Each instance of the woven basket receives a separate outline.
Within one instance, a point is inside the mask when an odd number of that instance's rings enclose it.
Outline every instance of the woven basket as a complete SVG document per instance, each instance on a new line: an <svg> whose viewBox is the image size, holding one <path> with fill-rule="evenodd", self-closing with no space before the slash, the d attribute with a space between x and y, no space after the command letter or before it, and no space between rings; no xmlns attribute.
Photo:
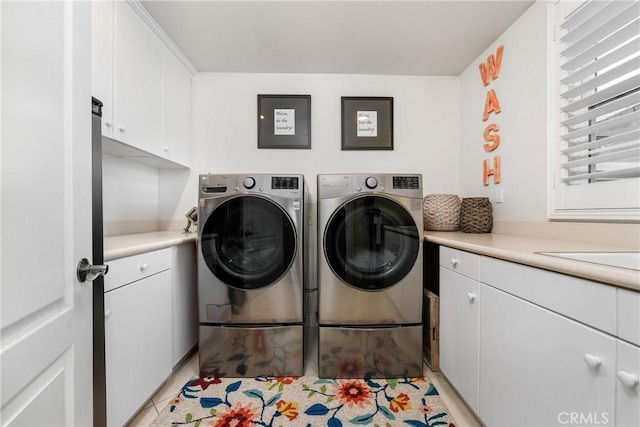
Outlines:
<svg viewBox="0 0 640 427"><path fill-rule="evenodd" d="M435 194L427 195L423 200L423 209L424 229L436 231L456 231L459 227L459 219L461 200L459 196L454 194Z"/></svg>
<svg viewBox="0 0 640 427"><path fill-rule="evenodd" d="M487 233L491 232L493 223L492 210L492 206L490 201L488 198L480 197L475 198L463 198L461 203L460 214L460 219L459 226L462 231L468 233Z"/></svg>

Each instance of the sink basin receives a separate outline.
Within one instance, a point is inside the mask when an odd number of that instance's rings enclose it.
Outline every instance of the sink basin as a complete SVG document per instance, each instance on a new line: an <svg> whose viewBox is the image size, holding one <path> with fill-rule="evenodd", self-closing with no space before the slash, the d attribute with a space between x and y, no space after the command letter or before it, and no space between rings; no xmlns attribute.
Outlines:
<svg viewBox="0 0 640 427"><path fill-rule="evenodd" d="M640 252L539 252L540 254L593 263L616 267L631 269L636 270L640 270Z"/></svg>

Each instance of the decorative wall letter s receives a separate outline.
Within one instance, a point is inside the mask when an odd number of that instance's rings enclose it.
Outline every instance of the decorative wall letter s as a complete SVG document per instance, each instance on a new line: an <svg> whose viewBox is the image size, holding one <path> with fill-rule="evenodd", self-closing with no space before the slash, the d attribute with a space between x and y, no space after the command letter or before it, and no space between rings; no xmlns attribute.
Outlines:
<svg viewBox="0 0 640 427"><path fill-rule="evenodd" d="M484 140L488 142L483 145L484 150L488 152L495 150L500 144L500 136L495 133L499 130L499 126L496 124L489 124L485 129L483 136Z"/></svg>

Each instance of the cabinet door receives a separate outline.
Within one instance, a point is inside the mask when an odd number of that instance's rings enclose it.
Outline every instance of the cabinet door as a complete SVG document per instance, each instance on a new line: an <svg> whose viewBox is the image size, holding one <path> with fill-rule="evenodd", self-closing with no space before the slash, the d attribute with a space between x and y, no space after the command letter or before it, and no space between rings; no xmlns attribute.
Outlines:
<svg viewBox="0 0 640 427"><path fill-rule="evenodd" d="M162 156L185 166L189 166L190 156L190 133L191 87L191 75L167 48L163 47L163 87L162 128Z"/></svg>
<svg viewBox="0 0 640 427"><path fill-rule="evenodd" d="M467 403L477 414L478 410L478 375L479 361L478 357L479 339L479 322L478 295L479 283L466 277L441 267L440 272L440 368Z"/></svg>
<svg viewBox="0 0 640 427"><path fill-rule="evenodd" d="M580 424L614 425L613 415L615 408L615 339L600 332L483 284L480 290L482 301L480 309L481 340L480 347L480 417L486 425L497 426L518 425L545 426L571 423L572 417L580 420Z"/></svg>
<svg viewBox="0 0 640 427"><path fill-rule="evenodd" d="M640 292L633 291L628 289L618 288L617 291L617 336L640 347Z"/></svg>
<svg viewBox="0 0 640 427"><path fill-rule="evenodd" d="M107 422L109 426L121 426L150 398L152 394L170 374L172 369L171 316L171 269L105 293L105 333L107 408Z"/></svg>
<svg viewBox="0 0 640 427"><path fill-rule="evenodd" d="M102 130L102 135L113 139L113 112L114 108L113 99L113 43L114 7L114 3L110 1L96 1L92 3L92 78L92 95L103 103Z"/></svg>
<svg viewBox="0 0 640 427"><path fill-rule="evenodd" d="M127 2L117 1L115 5L115 53L114 96L115 104L114 139L156 155L160 155L161 135L162 69L162 44L152 31L142 20Z"/></svg>
<svg viewBox="0 0 640 427"><path fill-rule="evenodd" d="M196 252L195 243L188 243L176 246L172 250L173 257L172 274L172 306L173 310L172 343L172 364L176 365L196 343L198 339L198 310L196 264Z"/></svg>
<svg viewBox="0 0 640 427"><path fill-rule="evenodd" d="M617 342L617 360L616 375L618 380L616 386L616 425L620 427L625 426L631 427L640 426L640 384L637 383L640 379L640 347L635 346L619 340Z"/></svg>

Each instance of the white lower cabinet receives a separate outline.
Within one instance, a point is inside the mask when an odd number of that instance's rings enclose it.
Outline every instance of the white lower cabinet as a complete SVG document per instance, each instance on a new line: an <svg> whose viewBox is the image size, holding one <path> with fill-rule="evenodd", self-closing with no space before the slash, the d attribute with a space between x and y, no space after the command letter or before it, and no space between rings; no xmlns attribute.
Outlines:
<svg viewBox="0 0 640 427"><path fill-rule="evenodd" d="M479 416L487 426L548 426L568 424L580 424L615 425L615 393L616 339L610 336L486 285L481 285L480 295L482 303L480 309L480 403Z"/></svg>
<svg viewBox="0 0 640 427"><path fill-rule="evenodd" d="M105 295L105 352L107 407L107 425L112 426L121 426L129 420L171 373L173 365L171 332L172 326L172 277L170 248L146 254L138 255L109 262L110 272L105 278L105 289L110 289ZM127 283L114 283L115 279L135 276L135 280Z"/></svg>
<svg viewBox="0 0 640 427"><path fill-rule="evenodd" d="M640 348L636 344L639 335L640 297L638 293L594 282L448 248L440 247L440 364L442 372L486 426L556 426L567 425L640 426Z"/></svg>
<svg viewBox="0 0 640 427"><path fill-rule="evenodd" d="M440 272L440 368L474 412L478 413L479 391L479 316L478 303L479 283L467 277L441 267Z"/></svg>

